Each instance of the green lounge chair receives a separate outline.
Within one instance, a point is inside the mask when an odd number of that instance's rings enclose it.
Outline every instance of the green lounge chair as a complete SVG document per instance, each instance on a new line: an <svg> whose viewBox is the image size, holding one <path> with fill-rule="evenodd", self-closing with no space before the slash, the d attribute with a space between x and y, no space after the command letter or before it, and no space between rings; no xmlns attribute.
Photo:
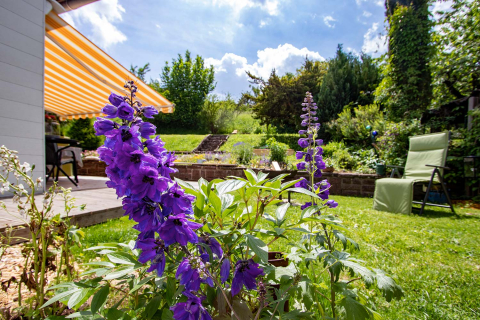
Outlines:
<svg viewBox="0 0 480 320"><path fill-rule="evenodd" d="M400 177L398 169L403 167L395 166L388 166L394 168L390 177L377 180L374 195L374 203L373 207L375 210L408 214L412 212L412 203L421 204L420 213L422 215L425 205L450 208L454 213L454 210L447 190L443 180L443 169L450 169L445 166L449 141L449 132L430 134L409 137L410 144L403 176L400 179L394 178L395 174ZM430 191L434 183L439 183L442 187L447 199L448 206L439 204L427 203L427 199ZM413 201L413 188L415 183L428 183L426 194L423 202Z"/></svg>

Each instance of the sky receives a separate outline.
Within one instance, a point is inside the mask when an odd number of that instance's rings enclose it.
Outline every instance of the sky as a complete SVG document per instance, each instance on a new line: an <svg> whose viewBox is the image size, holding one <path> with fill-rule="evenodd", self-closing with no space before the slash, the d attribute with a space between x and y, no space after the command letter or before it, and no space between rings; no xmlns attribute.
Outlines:
<svg viewBox="0 0 480 320"><path fill-rule="evenodd" d="M237 98L250 88L245 70L267 79L273 67L279 75L298 69L306 57L316 60L325 60L334 56L338 44L343 44L343 48L356 54L362 51L377 58L387 50L384 0L128 0L101 0L60 16L124 66L150 64L151 72L145 77L158 79L166 61L170 61L187 50L204 58L206 64L214 66L217 85L214 93L222 96L229 93Z"/></svg>

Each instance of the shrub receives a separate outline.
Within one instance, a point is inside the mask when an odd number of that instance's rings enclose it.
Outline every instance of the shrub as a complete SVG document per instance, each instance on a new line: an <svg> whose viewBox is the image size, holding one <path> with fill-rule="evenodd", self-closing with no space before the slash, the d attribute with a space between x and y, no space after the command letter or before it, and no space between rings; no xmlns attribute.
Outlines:
<svg viewBox="0 0 480 320"><path fill-rule="evenodd" d="M214 134L219 133L225 133L229 131L229 126L235 118L237 114L237 108L236 104L230 96L228 95L225 100L219 100L216 95L208 96L203 105L200 114L201 121L205 127L210 132Z"/></svg>
<svg viewBox="0 0 480 320"><path fill-rule="evenodd" d="M73 120L67 132L69 137L76 140L80 141L83 150L95 150L99 147L101 142L101 138L95 135L95 131L93 127L92 119L88 118L84 118L86 119L81 119Z"/></svg>
<svg viewBox="0 0 480 320"><path fill-rule="evenodd" d="M378 105L373 104L371 105L354 107L350 105L345 106L342 112L338 115L338 119L333 120L326 124L327 131L332 135L332 139L338 141L344 140L348 143L349 142L365 146L371 144L371 131L366 129L366 125L370 125L372 129L376 131L380 134L383 134L386 124L385 118L383 113L380 109Z"/></svg>
<svg viewBox="0 0 480 320"><path fill-rule="evenodd" d="M276 161L280 163L286 163L287 157L287 151L288 147L286 144L277 142L274 138L269 138L271 139L267 140L267 145L270 149L270 160L272 161Z"/></svg>
<svg viewBox="0 0 480 320"><path fill-rule="evenodd" d="M237 163L246 165L249 164L253 157L253 147L249 144L241 142L238 143L233 146L233 153L237 162Z"/></svg>
<svg viewBox="0 0 480 320"><path fill-rule="evenodd" d="M342 141L338 142L332 141L327 144L323 146L322 145L323 151L323 157L326 158L331 158L335 152L336 151L340 149L345 149L346 147L344 142Z"/></svg>
<svg viewBox="0 0 480 320"><path fill-rule="evenodd" d="M415 120L409 123L405 122L393 123L388 123L384 134L379 136L376 145L378 149L381 159L385 161L386 164L391 165L404 165L409 147L409 137L423 133L419 120Z"/></svg>

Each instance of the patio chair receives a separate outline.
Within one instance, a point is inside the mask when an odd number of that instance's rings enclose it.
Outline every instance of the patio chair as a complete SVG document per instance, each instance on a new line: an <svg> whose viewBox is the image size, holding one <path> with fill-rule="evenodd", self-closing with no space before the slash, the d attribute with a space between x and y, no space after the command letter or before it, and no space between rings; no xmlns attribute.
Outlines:
<svg viewBox="0 0 480 320"><path fill-rule="evenodd" d="M401 166L388 166L393 168L390 178L377 179L374 196L374 203L373 207L375 210L407 214L411 213L414 204L421 204L420 214L422 214L426 205L449 208L455 213L451 200L443 179L443 171L450 168L445 167L449 140L449 132L428 134L410 137L410 144L403 176L399 179L393 177L396 175L400 177L399 170ZM433 184L440 184L442 189L445 194L448 205L444 205L431 203L427 203L428 196L432 188ZM413 190L416 183L428 184L423 201L413 201Z"/></svg>
<svg viewBox="0 0 480 320"><path fill-rule="evenodd" d="M53 167L49 170L47 166L47 172L46 183L50 177L56 181L58 181L60 170L76 187L78 182L77 167L76 168L77 162L76 157L74 152L70 151L72 155L71 157L65 158L62 161L62 152L69 147L58 148L57 143L46 141L46 164ZM62 169L62 165L68 164L71 163L73 170L74 180L72 180L68 174ZM56 176L55 173L55 168L56 169Z"/></svg>

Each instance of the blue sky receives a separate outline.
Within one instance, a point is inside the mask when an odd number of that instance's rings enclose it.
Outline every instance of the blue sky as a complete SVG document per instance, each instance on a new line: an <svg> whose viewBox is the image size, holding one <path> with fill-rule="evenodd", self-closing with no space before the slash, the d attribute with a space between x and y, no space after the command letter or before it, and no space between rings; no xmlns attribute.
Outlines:
<svg viewBox="0 0 480 320"><path fill-rule="evenodd" d="M280 73L293 72L300 66L306 55L313 59L328 59L334 55L338 43L342 43L345 48L354 52L364 51L376 57L386 51L383 0L159 0L102 0L61 16L126 67L150 62L152 70L146 78L157 78L166 62L189 49L193 55L200 55L216 68L217 94L230 93L237 97L249 87L244 70L248 70L267 78L273 67Z"/></svg>

